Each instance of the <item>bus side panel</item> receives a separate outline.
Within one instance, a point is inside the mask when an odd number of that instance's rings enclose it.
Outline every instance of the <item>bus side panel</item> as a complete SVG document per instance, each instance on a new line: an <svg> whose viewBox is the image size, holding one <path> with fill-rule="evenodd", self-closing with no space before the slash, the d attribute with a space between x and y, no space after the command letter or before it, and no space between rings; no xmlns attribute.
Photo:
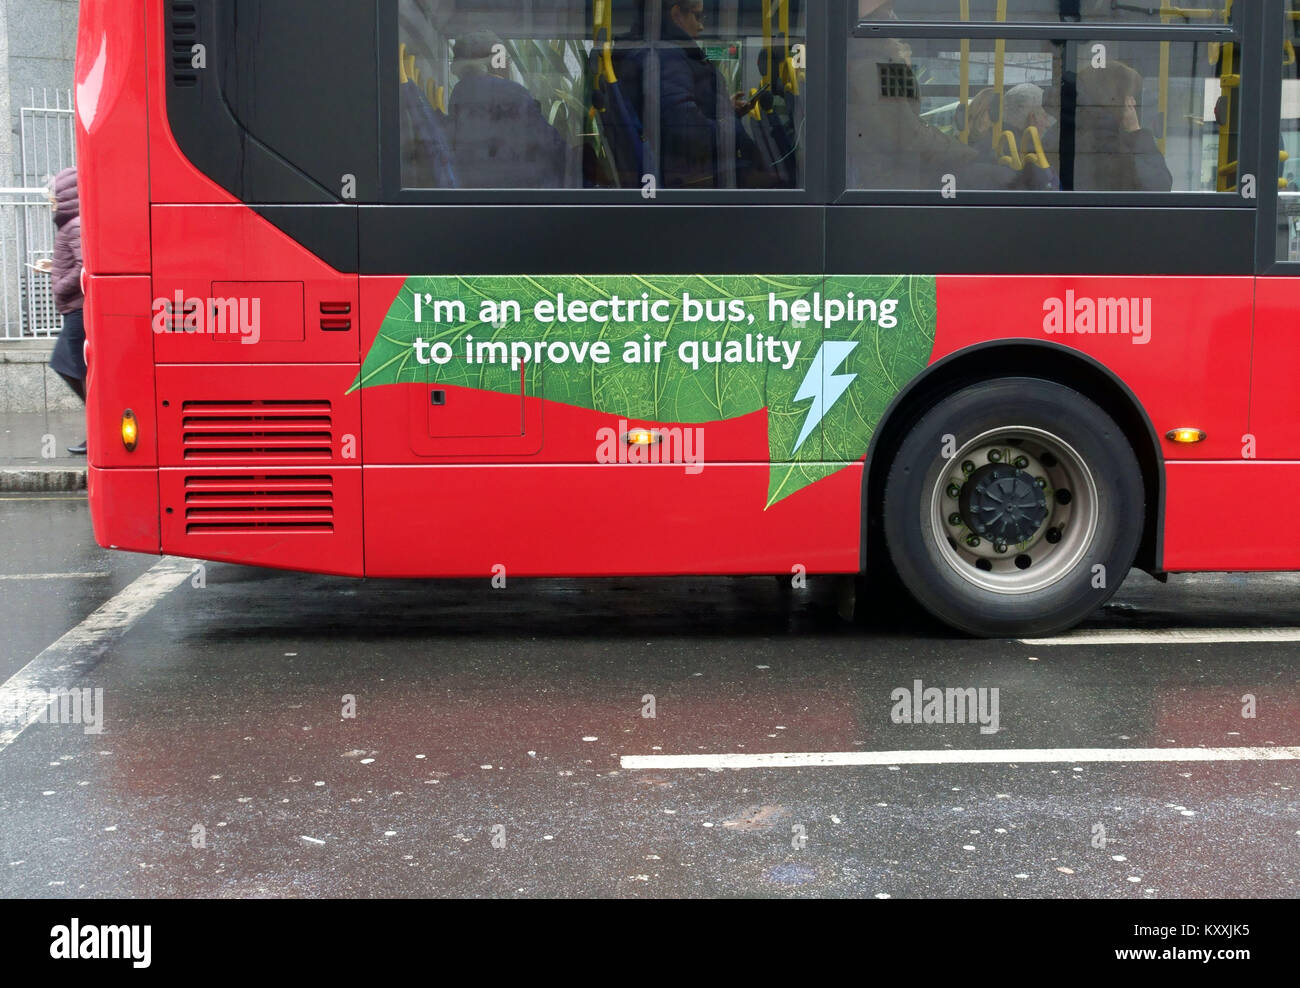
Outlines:
<svg viewBox="0 0 1300 988"><path fill-rule="evenodd" d="M162 365L157 368L159 464L163 466L290 466L316 469L359 465L362 461L360 395L348 392L357 374L356 365L314 365L268 364L264 365Z"/></svg>
<svg viewBox="0 0 1300 988"><path fill-rule="evenodd" d="M150 279L144 276L126 277L88 277L85 305L87 380L87 435L89 462L99 468L141 468L157 466L157 422L155 414L155 382L150 311L151 300ZM122 437L123 418L129 410L138 427L135 449L127 450Z"/></svg>
<svg viewBox="0 0 1300 988"><path fill-rule="evenodd" d="M1285 522L1280 526L1264 507L1277 503L1278 494L1300 483L1300 463L1250 462L1239 461L1208 463L1186 462L1168 463L1166 473L1164 568L1168 571L1300 571L1300 542L1291 536Z"/></svg>
<svg viewBox="0 0 1300 988"><path fill-rule="evenodd" d="M155 554L160 554L160 542L158 472L154 469L123 469L103 470L91 465L88 469L87 485L93 531L98 544L104 548Z"/></svg>
<svg viewBox="0 0 1300 988"><path fill-rule="evenodd" d="M166 57L166 39L165 20L168 3L164 0L147 0L146 49L157 54L151 61L148 83L149 89L149 155L148 164L152 203L199 203L228 204L238 202L235 198L206 176L189 161L175 140L168 117L167 98L167 73L171 67L171 58Z"/></svg>
<svg viewBox="0 0 1300 988"><path fill-rule="evenodd" d="M143 4L113 0L81 0L76 67L76 118L79 168L78 179L82 216L82 245L85 268L93 274L146 274L150 269L147 69Z"/></svg>
<svg viewBox="0 0 1300 988"><path fill-rule="evenodd" d="M223 562L335 575L362 576L364 569L361 516L361 467L342 468L296 467L189 467L160 469L157 488L162 507L162 542L165 553Z"/></svg>
<svg viewBox="0 0 1300 988"><path fill-rule="evenodd" d="M155 206L152 211L155 263L153 274L156 302L203 316L190 327L198 332L161 332L154 349L159 363L349 363L355 366L359 359L358 276L336 271L246 206L190 206ZM220 302L234 303L233 310Z"/></svg>
<svg viewBox="0 0 1300 988"><path fill-rule="evenodd" d="M859 570L861 463L855 464L765 510L769 467L765 464L709 464L693 475L681 465L572 465L365 467L367 577L490 577L503 566L505 576L644 576L760 573L823 572L853 573Z"/></svg>
<svg viewBox="0 0 1300 988"><path fill-rule="evenodd" d="M1096 277L1032 276L998 277L948 276L938 278L938 325L934 361L973 344L1002 339L1045 340L1086 353L1113 371L1135 394L1162 440L1165 460L1239 459L1242 435L1246 432L1250 384L1250 344L1254 283L1252 277ZM1208 433L1207 441L1191 446L1175 444L1163 438L1170 428L1196 427ZM1120 302L1119 319L1110 318L1121 330L1097 334L1097 310L1113 300Z"/></svg>
<svg viewBox="0 0 1300 988"><path fill-rule="evenodd" d="M1300 460L1300 399L1297 377L1300 372L1300 331L1296 323L1296 312L1300 302L1300 281L1290 277L1258 279L1256 285L1256 307L1253 348L1251 407L1249 434L1255 437L1254 456L1261 460Z"/></svg>

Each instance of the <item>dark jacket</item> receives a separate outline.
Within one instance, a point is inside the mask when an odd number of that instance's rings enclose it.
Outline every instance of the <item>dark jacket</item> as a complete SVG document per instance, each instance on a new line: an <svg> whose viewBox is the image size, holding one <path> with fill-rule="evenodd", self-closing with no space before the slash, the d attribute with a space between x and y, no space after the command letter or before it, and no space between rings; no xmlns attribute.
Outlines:
<svg viewBox="0 0 1300 988"><path fill-rule="evenodd" d="M733 184L743 184L743 176L753 158L753 145L736 113L731 95L727 92L720 72L697 43L673 24L665 25L664 40L655 48L659 58L660 88L660 136L663 183L669 187L729 187Z"/></svg>
<svg viewBox="0 0 1300 988"><path fill-rule="evenodd" d="M512 81L483 72L476 72L461 79L453 90L449 106L452 149L456 175L462 188L495 189L564 188L568 144L546 120L538 103L526 88Z"/></svg>
<svg viewBox="0 0 1300 988"><path fill-rule="evenodd" d="M1170 192L1173 186L1173 178L1150 130L1123 131L1110 113L1091 113L1081 109L1076 133L1073 166L1073 190L1081 191ZM1044 146L1058 170L1064 171L1060 156L1061 133L1057 124L1044 136Z"/></svg>
<svg viewBox="0 0 1300 988"><path fill-rule="evenodd" d="M84 302L81 286L82 257L81 246L81 223L79 215L79 198L76 168L70 168L58 173L54 182L55 207L54 220L57 230L53 252L51 277L56 310L63 314L82 309Z"/></svg>
<svg viewBox="0 0 1300 988"><path fill-rule="evenodd" d="M1150 130L1123 131L1112 119L1097 120L1085 128L1081 128L1076 147L1074 189L1082 191L1123 191L1170 192L1173 185L1173 178Z"/></svg>

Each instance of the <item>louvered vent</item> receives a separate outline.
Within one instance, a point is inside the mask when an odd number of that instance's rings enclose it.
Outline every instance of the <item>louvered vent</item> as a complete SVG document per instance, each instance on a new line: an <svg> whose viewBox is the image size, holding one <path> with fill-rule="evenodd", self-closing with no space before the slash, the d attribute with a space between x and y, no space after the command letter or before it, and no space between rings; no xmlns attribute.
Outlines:
<svg viewBox="0 0 1300 988"><path fill-rule="evenodd" d="M175 87L190 88L197 86L198 76L193 65L193 49L198 42L198 20L196 4L190 0L172 0L170 7L171 44L172 52L172 80Z"/></svg>
<svg viewBox="0 0 1300 988"><path fill-rule="evenodd" d="M348 302L321 302L320 307L320 325L322 330L328 332L346 332L352 329L352 305Z"/></svg>
<svg viewBox="0 0 1300 988"><path fill-rule="evenodd" d="M190 476L185 478L185 514L186 534L273 534L296 533L330 534L334 532L333 479L329 476L284 476L237 475L233 476Z"/></svg>
<svg viewBox="0 0 1300 988"><path fill-rule="evenodd" d="M182 413L183 455L187 462L239 459L291 464L297 462L330 462L333 457L332 415L330 401L254 400L250 401L186 401Z"/></svg>

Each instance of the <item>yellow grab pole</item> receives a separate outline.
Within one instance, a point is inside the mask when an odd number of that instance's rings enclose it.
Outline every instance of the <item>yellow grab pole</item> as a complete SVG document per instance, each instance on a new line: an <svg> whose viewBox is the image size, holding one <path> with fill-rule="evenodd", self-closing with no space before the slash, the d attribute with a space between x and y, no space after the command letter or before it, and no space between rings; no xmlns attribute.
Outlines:
<svg viewBox="0 0 1300 988"><path fill-rule="evenodd" d="M971 49L969 39L962 39L960 50L960 93L959 98L963 113L963 128L959 136L962 143L968 144L970 132L969 107L970 101L970 86L969 82ZM963 22L969 21L970 11L969 0L960 0L960 17Z"/></svg>

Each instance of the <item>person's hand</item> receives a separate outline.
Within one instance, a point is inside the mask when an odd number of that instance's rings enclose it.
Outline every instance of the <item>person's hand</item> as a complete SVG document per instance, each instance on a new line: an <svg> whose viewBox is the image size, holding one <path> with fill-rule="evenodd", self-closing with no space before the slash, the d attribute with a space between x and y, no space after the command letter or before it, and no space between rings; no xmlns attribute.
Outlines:
<svg viewBox="0 0 1300 988"><path fill-rule="evenodd" d="M1137 113L1135 97L1130 96L1126 98L1125 108L1122 117L1122 126L1125 131L1130 133L1135 132L1141 129L1141 124Z"/></svg>
<svg viewBox="0 0 1300 988"><path fill-rule="evenodd" d="M53 263L51 258L42 258L32 265L33 269L42 274L48 274L52 273Z"/></svg>
<svg viewBox="0 0 1300 988"><path fill-rule="evenodd" d="M744 93L736 93L733 98L733 104L737 116L743 116L751 112L756 102L757 96L753 99L748 98Z"/></svg>

